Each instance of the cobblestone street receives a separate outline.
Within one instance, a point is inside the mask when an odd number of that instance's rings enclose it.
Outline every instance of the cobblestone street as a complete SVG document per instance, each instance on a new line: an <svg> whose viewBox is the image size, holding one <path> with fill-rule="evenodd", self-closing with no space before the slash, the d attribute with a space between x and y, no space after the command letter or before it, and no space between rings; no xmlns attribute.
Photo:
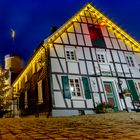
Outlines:
<svg viewBox="0 0 140 140"><path fill-rule="evenodd" d="M28 118L6 118L0 119L0 140L20 140L18 139L27 140L32 140L36 139L41 140L41 139L48 140L52 139L59 140L100 140L104 139L115 140L129 140L140 139L140 113L107 113L105 114L90 115L80 116L67 117L51 118L47 118L43 117L37 118L32 117Z"/></svg>

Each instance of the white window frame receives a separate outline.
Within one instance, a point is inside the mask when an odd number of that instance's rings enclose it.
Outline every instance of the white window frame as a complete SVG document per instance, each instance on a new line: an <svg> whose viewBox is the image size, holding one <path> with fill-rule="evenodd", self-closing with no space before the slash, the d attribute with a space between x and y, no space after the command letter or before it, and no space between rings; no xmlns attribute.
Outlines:
<svg viewBox="0 0 140 140"><path fill-rule="evenodd" d="M135 60L134 56L130 55L126 55L125 58L126 56L126 61L129 67L136 67Z"/></svg>
<svg viewBox="0 0 140 140"><path fill-rule="evenodd" d="M97 53L97 59L98 63L103 64L107 64L107 60L105 52L101 53ZM104 58L104 62L103 60ZM99 59L99 57L100 57L100 58Z"/></svg>
<svg viewBox="0 0 140 140"><path fill-rule="evenodd" d="M77 61L76 55L76 51L75 47L65 47L65 52L66 60L69 61ZM69 53L69 57L68 59L68 55ZM73 54L72 55L72 53L73 53Z"/></svg>
<svg viewBox="0 0 140 140"><path fill-rule="evenodd" d="M82 82L80 78L81 77L69 77L69 88L70 86L71 99L84 99L83 88ZM78 87L76 87L76 81L74 80L78 80L79 90L80 96L78 96L78 92L77 91ZM73 80L73 85L74 85L72 88L71 84L72 86L71 80ZM74 94L75 92L75 97L72 92L75 91Z"/></svg>

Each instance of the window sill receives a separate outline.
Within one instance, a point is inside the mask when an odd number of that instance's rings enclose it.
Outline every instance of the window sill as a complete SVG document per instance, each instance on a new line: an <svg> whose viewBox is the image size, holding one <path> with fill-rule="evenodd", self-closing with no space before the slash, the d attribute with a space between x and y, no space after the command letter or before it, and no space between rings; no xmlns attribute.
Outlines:
<svg viewBox="0 0 140 140"><path fill-rule="evenodd" d="M81 100L82 101L87 100L83 98L71 98L71 100L77 101Z"/></svg>
<svg viewBox="0 0 140 140"><path fill-rule="evenodd" d="M78 63L78 61L76 60L70 60L66 59L66 62Z"/></svg>

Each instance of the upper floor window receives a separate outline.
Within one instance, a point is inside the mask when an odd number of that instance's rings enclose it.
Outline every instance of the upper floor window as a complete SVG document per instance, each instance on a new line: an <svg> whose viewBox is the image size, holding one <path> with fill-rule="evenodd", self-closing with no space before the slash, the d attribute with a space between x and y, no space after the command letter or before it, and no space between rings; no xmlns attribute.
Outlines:
<svg viewBox="0 0 140 140"><path fill-rule="evenodd" d="M134 60L132 56L126 56L126 60L129 66L131 67L135 67Z"/></svg>
<svg viewBox="0 0 140 140"><path fill-rule="evenodd" d="M76 48L66 47L65 51L66 55L66 59L68 60L72 60L72 61L76 60L76 56L75 49Z"/></svg>
<svg viewBox="0 0 140 140"><path fill-rule="evenodd" d="M106 48L105 42L101 31L100 26L97 25L93 25L89 24L88 26L90 38L91 38L92 45L95 47L104 48Z"/></svg>
<svg viewBox="0 0 140 140"><path fill-rule="evenodd" d="M97 55L97 59L99 63L107 63L106 57L104 53L100 53L98 54Z"/></svg>

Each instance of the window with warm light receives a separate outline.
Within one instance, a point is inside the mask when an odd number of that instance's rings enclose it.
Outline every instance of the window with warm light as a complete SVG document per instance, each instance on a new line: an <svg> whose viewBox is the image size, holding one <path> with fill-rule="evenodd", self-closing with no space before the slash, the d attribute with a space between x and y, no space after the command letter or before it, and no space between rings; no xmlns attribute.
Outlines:
<svg viewBox="0 0 140 140"><path fill-rule="evenodd" d="M80 82L78 78L76 79L74 79L70 78L69 81L70 84L70 88L71 96L74 97L82 98L83 96L82 95Z"/></svg>
<svg viewBox="0 0 140 140"><path fill-rule="evenodd" d="M93 46L95 47L102 48L106 48L105 42L103 36L99 25L91 25L93 24L90 25L89 23L88 27L89 33L91 40Z"/></svg>

